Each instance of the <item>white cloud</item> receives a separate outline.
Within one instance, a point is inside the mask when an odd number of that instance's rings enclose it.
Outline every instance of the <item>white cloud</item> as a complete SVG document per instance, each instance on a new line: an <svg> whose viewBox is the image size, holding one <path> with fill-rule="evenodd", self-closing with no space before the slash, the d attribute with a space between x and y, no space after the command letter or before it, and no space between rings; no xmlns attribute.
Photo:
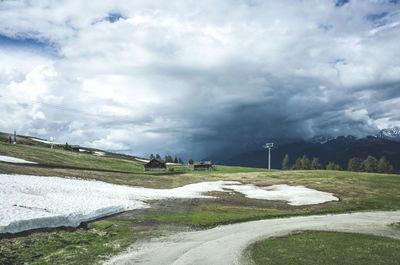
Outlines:
<svg viewBox="0 0 400 265"><path fill-rule="evenodd" d="M1 2L1 16L0 35L15 40L0 46L0 84L2 88L0 130L9 131L16 129L23 133L56 135L59 140L116 150L130 150L139 155L155 152L190 152L204 154L202 150L220 147L220 143L246 141L250 138L280 136L284 130L286 136L308 136L315 133L353 132L357 134L369 133L383 123L391 127L399 121L399 114L387 100L378 96L380 91L386 97L396 98L400 96L392 84L399 84L400 51L396 48L400 40L399 27L399 6L388 2L364 1L352 1L341 7L336 7L333 1L287 1L253 3L232 1L206 1L200 2L178 1L148 1L144 2L116 1L108 3L88 1L66 1L33 3L8 1ZM378 27L368 19L368 15L388 12L387 24ZM124 16L112 24L105 19L111 13ZM273 130L271 124L280 129Z"/></svg>

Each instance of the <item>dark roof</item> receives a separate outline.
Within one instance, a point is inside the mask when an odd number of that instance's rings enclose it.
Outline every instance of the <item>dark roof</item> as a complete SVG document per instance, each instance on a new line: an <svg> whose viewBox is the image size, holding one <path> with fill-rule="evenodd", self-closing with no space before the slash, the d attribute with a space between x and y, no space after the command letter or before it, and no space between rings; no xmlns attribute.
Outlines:
<svg viewBox="0 0 400 265"><path fill-rule="evenodd" d="M149 161L149 162L144 165L144 167L164 167L166 166L165 162L160 159L158 159L154 158Z"/></svg>

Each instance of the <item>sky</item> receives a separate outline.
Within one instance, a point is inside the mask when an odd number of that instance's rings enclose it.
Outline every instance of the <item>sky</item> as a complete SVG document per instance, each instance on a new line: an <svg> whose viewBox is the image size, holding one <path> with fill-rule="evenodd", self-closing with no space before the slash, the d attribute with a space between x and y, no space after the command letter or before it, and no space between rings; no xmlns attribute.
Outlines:
<svg viewBox="0 0 400 265"><path fill-rule="evenodd" d="M196 1L84 1L80 0L58 1L16 1L2 0L0 6L0 131L34 136L46 139L54 136L57 141L143 156L153 153L178 155L200 159L215 152L229 152L234 149L245 149L273 139L306 139L318 135L334 136L351 134L360 137L376 133L380 129L400 126L400 0L291 0L269 1L246 0Z"/></svg>

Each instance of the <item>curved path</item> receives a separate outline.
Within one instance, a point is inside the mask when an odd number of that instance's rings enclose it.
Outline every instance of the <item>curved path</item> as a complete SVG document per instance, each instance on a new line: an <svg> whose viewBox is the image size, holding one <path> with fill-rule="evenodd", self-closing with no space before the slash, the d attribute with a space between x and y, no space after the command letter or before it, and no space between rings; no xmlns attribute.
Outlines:
<svg viewBox="0 0 400 265"><path fill-rule="evenodd" d="M307 230L320 230L329 231L352 232L380 235L400 239L400 231L396 231L388 225L396 222L400 222L400 211L393 211L391 212L369 212L346 214L316 216L296 217L289 218L264 220L221 226L209 230L179 233L174 235L144 243L133 245L128 251L109 260L105 264L172 264L176 265L181 264L212 264L216 265L237 264L244 264L248 263L248 259L243 254L247 246L256 241L271 237L284 235L294 231Z"/></svg>

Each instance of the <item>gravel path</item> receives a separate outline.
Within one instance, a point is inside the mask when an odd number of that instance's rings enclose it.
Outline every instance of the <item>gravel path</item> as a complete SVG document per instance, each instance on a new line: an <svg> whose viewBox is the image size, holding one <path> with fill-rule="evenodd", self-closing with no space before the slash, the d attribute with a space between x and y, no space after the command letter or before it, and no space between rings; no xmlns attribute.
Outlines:
<svg viewBox="0 0 400 265"><path fill-rule="evenodd" d="M104 264L172 264L176 265L181 264L211 264L215 265L238 264L247 264L249 262L244 253L247 246L254 242L270 237L284 235L294 231L305 230L320 230L329 231L352 232L380 235L400 239L400 231L396 231L387 225L400 221L400 211L393 211L391 212L369 212L346 214L316 216L296 217L281 219L264 220L221 226L209 230L179 233L174 235L148 242L132 245L129 250L109 260Z"/></svg>

